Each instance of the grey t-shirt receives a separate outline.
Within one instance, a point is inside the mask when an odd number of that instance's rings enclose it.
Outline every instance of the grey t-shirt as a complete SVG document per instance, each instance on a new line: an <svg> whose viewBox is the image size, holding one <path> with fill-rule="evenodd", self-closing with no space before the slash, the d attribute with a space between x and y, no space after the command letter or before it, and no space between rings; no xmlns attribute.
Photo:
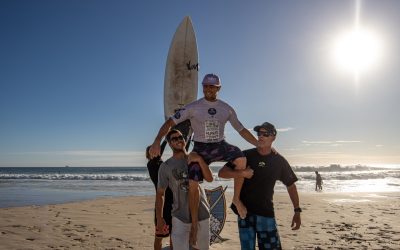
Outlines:
<svg viewBox="0 0 400 250"><path fill-rule="evenodd" d="M177 159L172 157L167 160L161 164L158 175L158 188L162 188L164 189L169 186L173 194L172 215L180 220L185 223L191 223L191 220L189 207L188 188L188 167L186 159ZM209 207L204 190L200 185L201 192L200 196L200 200L198 220L202 220L206 219L210 217Z"/></svg>
<svg viewBox="0 0 400 250"><path fill-rule="evenodd" d="M187 105L177 112L171 117L176 124L189 119L194 132L194 142L213 143L224 140L224 132L225 124L229 121L234 129L239 132L245 128L238 119L234 109L226 103L220 100L213 102L208 101L202 98Z"/></svg>

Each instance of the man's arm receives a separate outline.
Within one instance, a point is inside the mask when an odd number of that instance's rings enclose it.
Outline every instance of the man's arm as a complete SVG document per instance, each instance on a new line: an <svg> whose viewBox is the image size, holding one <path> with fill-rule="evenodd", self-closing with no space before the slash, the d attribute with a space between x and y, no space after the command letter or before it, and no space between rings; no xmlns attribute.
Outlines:
<svg viewBox="0 0 400 250"><path fill-rule="evenodd" d="M163 188L157 188L156 195L156 206L155 204L156 210L157 226L156 231L161 232L162 232L165 224L165 221L163 217L163 210L165 198L165 189Z"/></svg>
<svg viewBox="0 0 400 250"><path fill-rule="evenodd" d="M258 142L257 139L248 129L244 128L238 133L245 139L245 140L255 146L257 146Z"/></svg>
<svg viewBox="0 0 400 250"><path fill-rule="evenodd" d="M198 181L190 180L189 178L189 205L192 222L191 226L190 237L189 241L191 245L196 245L197 241L198 221L198 213L200 202L200 196L199 183Z"/></svg>
<svg viewBox="0 0 400 250"><path fill-rule="evenodd" d="M224 178L228 179L233 178L246 178L250 179L253 176L254 172L250 167L245 168L247 169L241 170L235 170L225 165L219 170L218 175L220 178Z"/></svg>
<svg viewBox="0 0 400 250"><path fill-rule="evenodd" d="M296 185L293 182L293 184L287 187L287 190L293 205L294 209L299 208L299 198ZM292 230L297 230L300 228L301 224L301 219L300 212L295 212L292 221L292 225L291 223Z"/></svg>
<svg viewBox="0 0 400 250"><path fill-rule="evenodd" d="M161 148L160 147L160 143L163 137L167 134L171 127L172 127L176 124L175 123L170 117L161 127L154 141L149 150L150 158L152 159L160 155Z"/></svg>
<svg viewBox="0 0 400 250"><path fill-rule="evenodd" d="M198 154L195 152L191 152L189 155L188 161L189 165L191 162L198 162L200 166L202 173L203 177L207 182L211 182L213 181L213 177L212 172L209 166L210 165L207 165L203 158Z"/></svg>

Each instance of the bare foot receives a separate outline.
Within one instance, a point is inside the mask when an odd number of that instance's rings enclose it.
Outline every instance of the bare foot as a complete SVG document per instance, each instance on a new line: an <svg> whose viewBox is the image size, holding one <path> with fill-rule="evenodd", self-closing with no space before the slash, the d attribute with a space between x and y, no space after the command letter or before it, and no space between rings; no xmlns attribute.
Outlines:
<svg viewBox="0 0 400 250"><path fill-rule="evenodd" d="M245 219L247 215L247 210L243 203L238 199L233 199L233 203L236 207L238 212L241 219Z"/></svg>

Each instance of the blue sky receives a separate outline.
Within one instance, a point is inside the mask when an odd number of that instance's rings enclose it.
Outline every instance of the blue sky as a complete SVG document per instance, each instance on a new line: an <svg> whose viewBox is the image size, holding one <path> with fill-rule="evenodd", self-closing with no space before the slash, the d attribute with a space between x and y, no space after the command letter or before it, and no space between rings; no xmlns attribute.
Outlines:
<svg viewBox="0 0 400 250"><path fill-rule="evenodd" d="M400 164L400 117L397 110L400 98L400 36L398 26L400 22L400 1L359 1L360 25L374 31L382 43L382 56L373 67L360 74L356 83L353 73L341 70L332 61L332 44L342 31L353 28L357 3L349 0L323 1L154 1L0 1L0 167L37 166L145 166L144 148L151 143L163 121L163 82L166 58L172 37L178 25L187 14L191 16L197 36L200 64L199 79L208 72L219 73L223 84L219 97L233 106L243 124L249 128L265 121L273 122L280 131L274 147L294 165L361 164ZM228 125L226 135L228 141L244 149L251 147Z"/></svg>

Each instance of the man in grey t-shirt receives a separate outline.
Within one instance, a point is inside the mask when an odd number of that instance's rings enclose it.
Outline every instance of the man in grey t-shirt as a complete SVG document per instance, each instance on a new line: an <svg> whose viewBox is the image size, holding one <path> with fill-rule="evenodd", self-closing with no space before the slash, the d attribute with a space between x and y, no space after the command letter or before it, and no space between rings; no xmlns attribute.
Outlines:
<svg viewBox="0 0 400 250"><path fill-rule="evenodd" d="M157 233L167 233L169 229L165 227L165 222L162 217L163 213L164 197L165 191L168 186L173 192L172 218L172 226L171 238L175 250L183 249L185 250L189 249L189 242L192 223L189 207L188 196L189 185L188 176L188 172L187 153L185 149L186 144L182 135L178 130L172 130L165 136L173 152L173 156L160 165L158 180L156 199ZM200 185L198 190L200 196L197 219L198 218L197 244L192 247L196 249L209 249L209 221L210 215L209 206L203 189ZM203 171L204 180L212 181L212 174L204 160L199 155L195 155L191 158L197 161Z"/></svg>

